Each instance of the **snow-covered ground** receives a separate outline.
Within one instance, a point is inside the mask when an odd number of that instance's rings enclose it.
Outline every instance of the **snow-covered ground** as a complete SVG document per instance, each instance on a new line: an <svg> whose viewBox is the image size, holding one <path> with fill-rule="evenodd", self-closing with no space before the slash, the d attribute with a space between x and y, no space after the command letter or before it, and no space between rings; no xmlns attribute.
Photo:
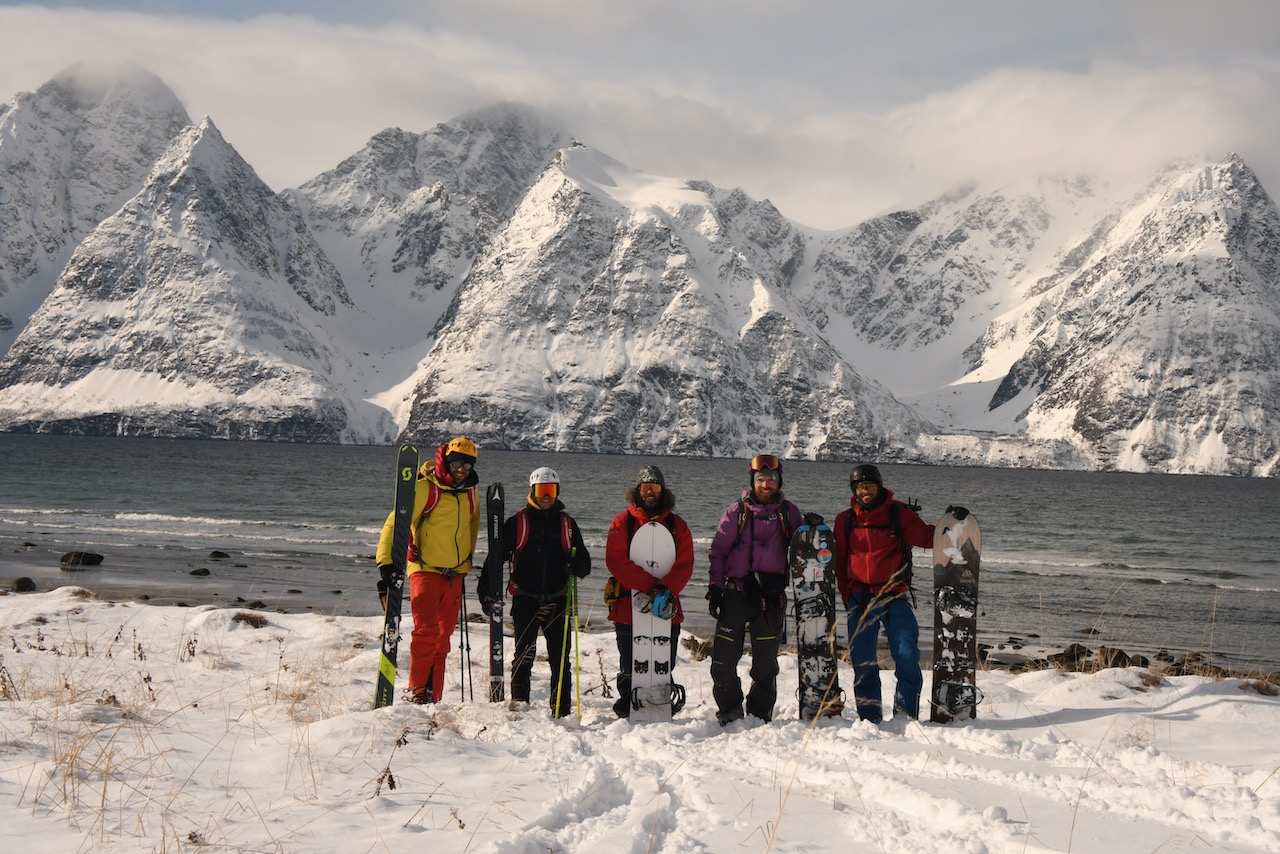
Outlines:
<svg viewBox="0 0 1280 854"><path fill-rule="evenodd" d="M546 662L536 664L532 708L487 703L484 626L470 627L476 700L461 702L457 648L452 656L445 700L432 708L402 705L371 712L380 619L108 603L64 587L50 593L0 596L0 836L16 851L452 852L865 851L914 852L1256 852L1280 850L1280 700L1267 686L1243 680L1161 676L1142 669L1112 669L1093 674L982 672L978 681L986 696L977 721L947 726L891 720L878 727L845 718L807 726L796 719L794 658L783 657L776 720L716 725L707 665L682 648L676 676L688 689L689 704L672 724L634 726L613 716L601 685L612 682L617 656L611 633L581 637L582 719L549 720Z"/></svg>

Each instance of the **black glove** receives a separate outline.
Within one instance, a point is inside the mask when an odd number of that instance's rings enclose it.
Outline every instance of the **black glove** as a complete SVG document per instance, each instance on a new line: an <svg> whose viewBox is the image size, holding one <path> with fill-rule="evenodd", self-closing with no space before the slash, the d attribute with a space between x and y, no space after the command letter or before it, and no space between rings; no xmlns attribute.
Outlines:
<svg viewBox="0 0 1280 854"><path fill-rule="evenodd" d="M826 523L823 516L819 514L811 512L803 513L803 522L811 527L815 527Z"/></svg>
<svg viewBox="0 0 1280 854"><path fill-rule="evenodd" d="M378 568L381 578L377 583L377 592L383 608L385 609L388 595L393 586L393 580L396 574L395 568L391 565L379 565Z"/></svg>
<svg viewBox="0 0 1280 854"><path fill-rule="evenodd" d="M573 561L571 564L571 571L572 575L581 580L590 574L591 568L589 560Z"/></svg>
<svg viewBox="0 0 1280 854"><path fill-rule="evenodd" d="M379 565L378 570L380 574L380 579L377 583L377 589L380 597L385 596L387 592L391 589L396 572L395 567L391 565Z"/></svg>
<svg viewBox="0 0 1280 854"><path fill-rule="evenodd" d="M721 614L723 603L724 592L723 588L715 586L709 586L705 597L708 601L708 606L709 614L714 618L718 620Z"/></svg>
<svg viewBox="0 0 1280 854"><path fill-rule="evenodd" d="M969 514L969 510L961 506L952 505L948 505L945 512L952 514L957 521L963 521Z"/></svg>
<svg viewBox="0 0 1280 854"><path fill-rule="evenodd" d="M492 617L495 603L495 600L485 593L479 593L479 600L481 609L486 617Z"/></svg>

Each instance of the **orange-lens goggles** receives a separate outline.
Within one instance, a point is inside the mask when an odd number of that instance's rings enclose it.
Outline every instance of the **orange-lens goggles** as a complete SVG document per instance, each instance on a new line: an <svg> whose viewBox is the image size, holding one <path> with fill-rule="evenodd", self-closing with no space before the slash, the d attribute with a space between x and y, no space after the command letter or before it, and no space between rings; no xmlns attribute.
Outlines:
<svg viewBox="0 0 1280 854"><path fill-rule="evenodd" d="M558 495L559 484L551 483L540 483L532 485L532 493L535 498L556 498Z"/></svg>
<svg viewBox="0 0 1280 854"><path fill-rule="evenodd" d="M757 455L751 460L750 469L753 471L759 471L763 470L776 471L781 468L781 462L777 456L773 455Z"/></svg>

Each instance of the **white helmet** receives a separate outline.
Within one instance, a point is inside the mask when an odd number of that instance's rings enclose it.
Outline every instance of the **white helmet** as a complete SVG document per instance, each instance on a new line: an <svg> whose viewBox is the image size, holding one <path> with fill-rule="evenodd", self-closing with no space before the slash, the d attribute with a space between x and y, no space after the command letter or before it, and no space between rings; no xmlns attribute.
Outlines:
<svg viewBox="0 0 1280 854"><path fill-rule="evenodd" d="M540 467L532 472L530 476L529 481L531 487L538 484L543 484L550 483L560 485L560 480L558 474L552 469L548 467Z"/></svg>

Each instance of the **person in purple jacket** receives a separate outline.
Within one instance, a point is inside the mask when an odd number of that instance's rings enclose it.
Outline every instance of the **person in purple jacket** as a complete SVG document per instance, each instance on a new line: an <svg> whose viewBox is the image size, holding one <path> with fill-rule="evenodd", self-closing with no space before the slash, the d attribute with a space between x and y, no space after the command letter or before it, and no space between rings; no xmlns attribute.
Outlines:
<svg viewBox="0 0 1280 854"><path fill-rule="evenodd" d="M711 672L718 719L721 727L744 717L744 697L737 667L744 650L745 632L750 631L752 648L751 687L745 698L746 713L765 721L771 720L776 699L777 656L780 644L785 638L786 591L788 587L788 546L791 533L802 523L801 510L782 495L782 462L774 455L759 455L750 460L749 487L724 513L710 548L710 584L707 594L710 615L717 620L713 642Z"/></svg>

